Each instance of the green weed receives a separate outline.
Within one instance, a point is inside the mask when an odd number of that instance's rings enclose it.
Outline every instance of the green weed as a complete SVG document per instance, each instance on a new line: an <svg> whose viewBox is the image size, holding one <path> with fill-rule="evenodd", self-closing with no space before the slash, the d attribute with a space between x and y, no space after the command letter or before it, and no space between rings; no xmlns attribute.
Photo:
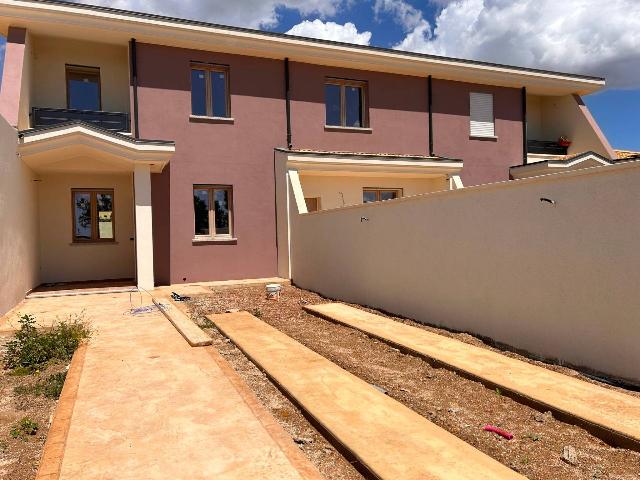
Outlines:
<svg viewBox="0 0 640 480"><path fill-rule="evenodd" d="M13 438L20 438L24 439L28 436L32 436L36 434L39 428L39 425L28 417L23 417L20 421L15 424L10 433Z"/></svg>

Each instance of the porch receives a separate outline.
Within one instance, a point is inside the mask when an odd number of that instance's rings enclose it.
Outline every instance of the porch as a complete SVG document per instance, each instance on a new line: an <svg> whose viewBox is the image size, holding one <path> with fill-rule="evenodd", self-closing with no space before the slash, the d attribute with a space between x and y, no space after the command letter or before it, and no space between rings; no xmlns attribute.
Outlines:
<svg viewBox="0 0 640 480"><path fill-rule="evenodd" d="M134 139L82 121L75 121L19 132L18 153L21 159L33 172L36 185L37 205L39 284L54 286L61 283L102 281L134 281L139 288L148 290L154 287L152 228L151 217L151 174L161 172L175 151L173 142Z"/></svg>

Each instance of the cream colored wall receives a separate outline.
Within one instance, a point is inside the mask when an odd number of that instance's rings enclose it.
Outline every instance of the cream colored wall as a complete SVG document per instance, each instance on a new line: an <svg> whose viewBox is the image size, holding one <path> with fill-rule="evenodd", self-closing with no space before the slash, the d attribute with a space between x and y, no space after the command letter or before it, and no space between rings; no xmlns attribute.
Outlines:
<svg viewBox="0 0 640 480"><path fill-rule="evenodd" d="M40 253L41 279L43 283L92 280L135 278L135 266L134 241L130 240L135 232L133 210L133 191L131 174L110 175L104 174L95 175L65 174L42 175L38 187L39 191ZM115 243L85 244L72 244L71 188L113 188L115 207Z"/></svg>
<svg viewBox="0 0 640 480"><path fill-rule="evenodd" d="M34 174L20 159L16 153L18 139L16 130L8 124L4 118L0 117L0 315L4 314L24 298L25 294L39 283L38 274L38 253L37 192Z"/></svg>
<svg viewBox="0 0 640 480"><path fill-rule="evenodd" d="M93 43L60 38L34 36L32 39L34 59L33 70L34 85L31 105L38 107L67 108L65 64L72 64L96 67L100 67L101 81L102 109L106 111L121 112L129 112L130 108L129 97L129 79L128 52L126 47L107 44Z"/></svg>
<svg viewBox="0 0 640 480"><path fill-rule="evenodd" d="M527 138L533 140L552 140L543 137L542 97L533 95L527 95L526 105L527 103Z"/></svg>
<svg viewBox="0 0 640 480"><path fill-rule="evenodd" d="M639 216L640 206L640 161L451 191L291 217L292 278L297 285L340 300L372 306L420 321L481 335L538 354L640 382L640 294ZM539 200L543 197L555 200L555 206Z"/></svg>
<svg viewBox="0 0 640 480"><path fill-rule="evenodd" d="M374 177L358 176L354 174L346 176L305 175L304 171L300 171L300 177L305 198L316 197L321 198L321 209L331 209L349 205L362 204L363 188L368 187L393 188L402 188L404 197L418 194L447 189L446 177L434 178Z"/></svg>
<svg viewBox="0 0 640 480"><path fill-rule="evenodd" d="M543 140L556 140L562 135L567 136L572 143L568 150L569 155L588 151L592 151L608 158L616 158L611 147L585 105L581 105L575 97L571 95L557 96L541 97L541 116Z"/></svg>

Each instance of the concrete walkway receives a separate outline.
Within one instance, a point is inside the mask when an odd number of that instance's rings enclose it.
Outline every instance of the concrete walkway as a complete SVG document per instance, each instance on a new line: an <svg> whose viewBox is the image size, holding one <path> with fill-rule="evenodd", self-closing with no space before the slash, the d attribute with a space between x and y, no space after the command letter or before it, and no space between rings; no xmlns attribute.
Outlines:
<svg viewBox="0 0 640 480"><path fill-rule="evenodd" d="M277 330L245 312L209 316L216 326L256 363L310 415L378 478L392 480L480 480L525 479L520 475L437 426L415 412Z"/></svg>
<svg viewBox="0 0 640 480"><path fill-rule="evenodd" d="M535 403L557 411L610 435L615 442L637 447L640 443L640 398L602 387L482 348L411 326L343 304L335 303L304 307L308 312L356 329L418 355L430 358L445 365L530 400Z"/></svg>
<svg viewBox="0 0 640 480"><path fill-rule="evenodd" d="M84 310L96 331L86 349L62 458L57 469L53 462L41 465L40 478L69 480L106 479L273 479L284 480L321 479L320 475L307 463L289 437L290 449L274 431L275 420L257 414L236 384L229 371L225 372L211 347L191 348L158 310L145 314L133 316L128 313L131 307L128 294L105 294L28 300L20 306L20 312L34 314L39 320L48 321L46 317L66 315ZM139 297L134 296L134 307L140 306Z"/></svg>

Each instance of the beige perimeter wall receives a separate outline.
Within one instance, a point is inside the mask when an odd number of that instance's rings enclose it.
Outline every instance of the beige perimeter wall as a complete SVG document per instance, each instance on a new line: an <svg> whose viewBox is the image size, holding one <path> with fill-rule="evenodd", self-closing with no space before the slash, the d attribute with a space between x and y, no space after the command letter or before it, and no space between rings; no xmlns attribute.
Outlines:
<svg viewBox="0 0 640 480"><path fill-rule="evenodd" d="M135 232L133 210L133 190L131 174L110 175L106 174L64 174L42 175L39 184L40 251L41 261L41 279L43 283L95 280L135 278L135 253L133 237ZM114 188L115 222L115 243L79 244L72 244L72 213L71 188Z"/></svg>
<svg viewBox="0 0 640 480"><path fill-rule="evenodd" d="M17 156L17 131L7 123L4 118L0 117L0 315L5 313L24 298L25 294L39 283L38 272L38 255L37 192L34 174Z"/></svg>
<svg viewBox="0 0 640 480"><path fill-rule="evenodd" d="M553 358L640 382L640 182L640 161L440 193L290 217L292 278L297 285L336 299L368 305L424 322L482 335L548 358ZM556 201L555 205L540 201L541 196Z"/></svg>

